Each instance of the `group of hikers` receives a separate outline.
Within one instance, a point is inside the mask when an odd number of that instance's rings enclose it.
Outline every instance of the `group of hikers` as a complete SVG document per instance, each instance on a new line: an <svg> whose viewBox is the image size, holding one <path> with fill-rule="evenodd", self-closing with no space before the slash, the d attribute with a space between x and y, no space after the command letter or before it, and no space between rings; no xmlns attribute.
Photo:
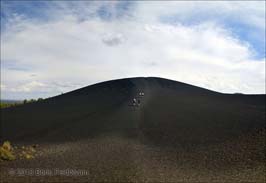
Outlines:
<svg viewBox="0 0 266 183"><path fill-rule="evenodd" d="M133 98L132 105L135 106L140 106L141 102L141 99L139 98L144 97L144 92L140 92L139 91L138 96L139 97Z"/></svg>

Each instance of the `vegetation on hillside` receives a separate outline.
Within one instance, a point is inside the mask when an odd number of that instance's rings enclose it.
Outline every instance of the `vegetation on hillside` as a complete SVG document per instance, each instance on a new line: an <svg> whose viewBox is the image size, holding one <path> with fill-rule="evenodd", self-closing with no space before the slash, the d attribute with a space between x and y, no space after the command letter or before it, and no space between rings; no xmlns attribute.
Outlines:
<svg viewBox="0 0 266 183"><path fill-rule="evenodd" d="M43 99L44 98L39 98L36 100L37 99L32 99L26 100L28 99L23 100L23 102L8 103L7 103L3 101L1 101L0 106L0 108L4 108L16 106L25 104L30 103L37 102L38 101L42 101Z"/></svg>
<svg viewBox="0 0 266 183"><path fill-rule="evenodd" d="M0 106L0 108L5 108L15 106L19 104L9 103L2 103L1 101Z"/></svg>

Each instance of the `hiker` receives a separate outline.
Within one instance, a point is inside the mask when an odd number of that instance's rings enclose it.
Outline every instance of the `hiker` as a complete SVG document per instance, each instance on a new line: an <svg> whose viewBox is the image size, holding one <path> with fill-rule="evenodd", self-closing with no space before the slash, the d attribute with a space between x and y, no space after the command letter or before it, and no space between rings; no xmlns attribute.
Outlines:
<svg viewBox="0 0 266 183"><path fill-rule="evenodd" d="M135 97L133 100L133 105L136 105L137 103L137 101Z"/></svg>
<svg viewBox="0 0 266 183"><path fill-rule="evenodd" d="M144 92L140 92L139 95L140 96L144 96Z"/></svg>

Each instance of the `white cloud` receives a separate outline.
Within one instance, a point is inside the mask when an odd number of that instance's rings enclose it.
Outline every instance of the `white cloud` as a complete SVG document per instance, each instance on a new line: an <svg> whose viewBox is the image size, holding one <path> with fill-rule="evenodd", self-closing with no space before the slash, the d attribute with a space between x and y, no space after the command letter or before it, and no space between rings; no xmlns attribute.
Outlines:
<svg viewBox="0 0 266 183"><path fill-rule="evenodd" d="M254 59L254 51L249 44L236 38L233 34L222 25L214 21L209 21L189 26L182 24L169 25L151 18L160 16L163 9L173 13L176 7L168 6L161 6L159 2L147 8L143 2L133 10L139 14L135 19L129 18L105 21L96 17L85 19L81 21L71 12L59 19L52 21L38 23L25 19L14 25L1 36L1 61L5 63L14 62L18 65L31 67L30 71L16 71L3 68L1 74L1 82L6 84L5 92L31 92L44 91L53 95L97 82L118 78L141 76L158 76L181 81L222 92L265 93L265 59L260 61ZM232 12L229 6L224 12ZM69 86L65 87L60 86L54 82ZM192 7L188 7L189 12ZM36 75L33 79L32 74Z"/></svg>
<svg viewBox="0 0 266 183"><path fill-rule="evenodd" d="M200 2L192 1L187 2L185 1L173 1L164 3L159 1L155 1L151 2L147 1L142 3L138 3L135 9L134 14L135 17L138 17L139 20L157 22L159 18L166 17L175 17L175 20L182 21L198 21L203 22L207 20L219 22L227 20L245 24L257 28L264 30L265 28L265 1L234 1L236 2L228 1L217 1L213 2L209 1Z"/></svg>
<svg viewBox="0 0 266 183"><path fill-rule="evenodd" d="M35 90L41 91L46 85L40 82L36 81L34 81L24 84L16 86L12 88L10 88L10 91L13 92L30 92L37 91Z"/></svg>
<svg viewBox="0 0 266 183"><path fill-rule="evenodd" d="M0 84L1 91L2 91L6 89L6 85L2 84Z"/></svg>

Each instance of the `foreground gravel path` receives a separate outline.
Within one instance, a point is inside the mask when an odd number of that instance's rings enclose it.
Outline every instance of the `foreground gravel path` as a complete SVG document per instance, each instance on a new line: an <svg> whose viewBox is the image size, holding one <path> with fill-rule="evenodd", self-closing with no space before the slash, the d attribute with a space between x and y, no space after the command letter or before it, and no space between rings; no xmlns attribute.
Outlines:
<svg viewBox="0 0 266 183"><path fill-rule="evenodd" d="M264 141L265 133L263 132L255 135L237 138L233 141L201 147L187 148L172 148L148 145L137 140L117 135L100 136L96 138L58 144L42 144L37 149L37 154L36 158L28 160L18 160L7 162L1 162L1 182L68 182L244 182L265 182L265 143Z"/></svg>

